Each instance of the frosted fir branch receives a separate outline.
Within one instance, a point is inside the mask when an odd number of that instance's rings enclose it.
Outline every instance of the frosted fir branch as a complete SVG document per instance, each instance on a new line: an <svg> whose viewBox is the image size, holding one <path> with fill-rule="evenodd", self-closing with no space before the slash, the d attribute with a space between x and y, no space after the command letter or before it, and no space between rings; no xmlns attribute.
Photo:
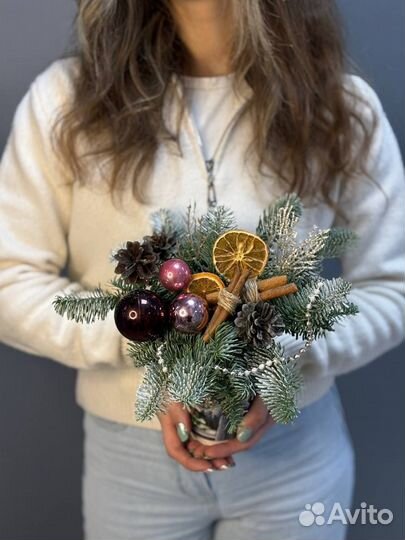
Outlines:
<svg viewBox="0 0 405 540"><path fill-rule="evenodd" d="M326 239L325 244L319 255L325 259L330 258L334 258L342 256L346 251L353 248L357 244L358 236L354 232L349 229L336 227L330 229L329 235Z"/></svg>
<svg viewBox="0 0 405 540"><path fill-rule="evenodd" d="M209 355L213 360L214 364L218 365L231 371L240 373L245 371L248 367L247 360L247 344L239 338L237 329L233 323L229 322L224 322L218 328L213 338L209 341L207 345ZM216 391L220 394L222 389L228 384L228 390L232 393L237 392L241 400L249 400L255 393L254 386L250 378L244 377L231 377L217 373L217 379L218 385Z"/></svg>
<svg viewBox="0 0 405 540"><path fill-rule="evenodd" d="M249 402L242 401L238 392L236 389L230 388L227 392L223 397L219 399L219 404L223 412L227 419L227 423L226 427L227 431L232 434L235 433L246 412L245 405L247 406Z"/></svg>
<svg viewBox="0 0 405 540"><path fill-rule="evenodd" d="M289 280L299 284L317 276L320 271L323 258L322 254L330 232L329 229L322 230L314 229L300 244L295 243L295 238L284 238L279 241L269 261L268 272L272 275L287 275Z"/></svg>
<svg viewBox="0 0 405 540"><path fill-rule="evenodd" d="M253 351L252 362L257 368L261 363L266 367L262 370L258 370L254 378L257 391L274 419L278 423L288 423L294 420L298 416L299 412L297 404L297 398L303 384L302 376L295 362L287 361L283 356L283 350L279 344L274 344L267 349L257 348ZM267 366L266 361L272 361L272 366Z"/></svg>
<svg viewBox="0 0 405 540"><path fill-rule="evenodd" d="M166 394L167 374L160 369L156 369L149 367L145 371L142 381L137 390L135 408L135 416L137 420L142 422L146 420L150 420L159 412L165 412L168 403Z"/></svg>
<svg viewBox="0 0 405 540"><path fill-rule="evenodd" d="M125 295L136 290L143 288L145 288L143 284L139 283L133 284L129 282L121 277L117 275L117 277L114 277L108 281L110 286L116 289L121 293L119 294Z"/></svg>
<svg viewBox="0 0 405 540"><path fill-rule="evenodd" d="M224 206L218 206L210 210L199 220L199 233L202 239L201 256L210 272L211 271L215 272L215 267L213 263L213 247L218 237L225 232L237 228L237 224L233 212Z"/></svg>
<svg viewBox="0 0 405 540"><path fill-rule="evenodd" d="M141 367L152 366L155 368L160 369L157 365L158 355L157 357L158 346L164 342L161 340L152 340L154 341L136 342L132 341L128 341L127 350L127 354L131 357L133 361L134 367L139 368Z"/></svg>
<svg viewBox="0 0 405 540"><path fill-rule="evenodd" d="M113 310L120 299L120 295L114 292L109 292L102 290L99 286L92 291L57 295L52 303L56 313L78 323L92 323L97 320L104 320L112 309Z"/></svg>
<svg viewBox="0 0 405 540"><path fill-rule="evenodd" d="M348 295L351 289L351 284L341 278L335 278L331 280L323 280L324 285L319 294L313 302L313 306L310 317L310 321L315 339L324 336L327 331L333 331L334 324L343 318L359 313L356 305L348 300ZM314 292L316 288L316 282L312 282L302 287L296 294L272 300L283 319L286 333L305 339L309 337L307 326L307 306L314 296Z"/></svg>
<svg viewBox="0 0 405 540"><path fill-rule="evenodd" d="M296 237L295 228L302 214L302 205L300 200L296 194L289 194L278 199L265 210L259 220L256 232L268 245L271 248L274 243L278 243L283 242L293 241Z"/></svg>
<svg viewBox="0 0 405 540"><path fill-rule="evenodd" d="M132 292L140 290L148 290L158 295L163 299L170 302L176 296L175 293L169 291L162 286L159 280L158 276L152 276L150 280L146 283L141 282L135 283L131 283L124 279L120 277L113 278L108 282L111 287L115 288L120 295L123 296Z"/></svg>
<svg viewBox="0 0 405 540"><path fill-rule="evenodd" d="M161 354L166 366L170 369L184 357L193 354L196 361L196 366L204 364L206 356L206 350L200 335L192 335L179 333L175 330L171 330L166 335L164 342L164 346Z"/></svg>
<svg viewBox="0 0 405 540"><path fill-rule="evenodd" d="M220 364L223 368L234 369L233 365L237 359L242 359L246 345L239 339L237 329L233 323L229 322L224 322L219 326L211 340L205 345L208 355L213 359L216 364Z"/></svg>
<svg viewBox="0 0 405 540"><path fill-rule="evenodd" d="M203 358L199 355L194 355L195 351L189 351L187 354L177 359L177 361L173 366L171 371L167 390L169 398L173 401L182 403L188 407L200 406L213 394L214 386L214 373L209 367L210 360L206 358L203 365L201 362Z"/></svg>
<svg viewBox="0 0 405 540"><path fill-rule="evenodd" d="M215 267L213 263L212 251L215 242L219 235L236 227L236 222L232 211L223 206L219 206L209 211L198 218L195 205L193 207L189 206L187 212L182 233L180 235L178 249L178 256L187 262L194 272L207 271L215 272Z"/></svg>
<svg viewBox="0 0 405 540"><path fill-rule="evenodd" d="M244 401L252 399L256 393L256 389L253 381L251 377L236 377L228 378L229 383L232 393L239 396L240 399ZM247 361L246 357L242 358L238 358L233 362L232 369L233 370L241 372L245 371L248 367Z"/></svg>
<svg viewBox="0 0 405 540"><path fill-rule="evenodd" d="M185 261L189 265L193 272L199 272L204 270L204 263L201 261L200 254L202 246L202 241L200 235L198 235L196 209L196 205L190 206L187 209L182 226L177 247L177 256Z"/></svg>
<svg viewBox="0 0 405 540"><path fill-rule="evenodd" d="M181 217L177 214L168 209L162 208L157 211L152 213L150 217L152 228L154 233L171 235L172 234L180 234L181 230L182 230Z"/></svg>
<svg viewBox="0 0 405 540"><path fill-rule="evenodd" d="M199 228L202 235L206 237L211 236L215 239L220 235L229 230L235 229L237 225L234 214L229 208L220 205L210 210L199 219Z"/></svg>

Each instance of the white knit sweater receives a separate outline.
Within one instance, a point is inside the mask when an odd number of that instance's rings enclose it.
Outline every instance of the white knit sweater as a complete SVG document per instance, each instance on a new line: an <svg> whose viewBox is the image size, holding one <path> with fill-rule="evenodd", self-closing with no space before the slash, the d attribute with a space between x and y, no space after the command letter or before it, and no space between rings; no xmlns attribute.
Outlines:
<svg viewBox="0 0 405 540"><path fill-rule="evenodd" d="M78 370L76 393L77 401L84 409L109 419L135 425L134 400L142 371L131 366L125 353L126 341L116 330L112 311L104 321L81 325L56 315L51 302L59 292L84 291L106 283L112 277L114 267L109 259L112 250L129 239L137 239L150 232L149 213L162 207L183 211L188 204L195 202L200 213L207 209L207 177L195 130L189 115L184 118L181 133L182 157L161 146L158 150L152 176L147 188L152 202L147 205L134 201L129 193L122 208L113 205L103 182L103 174L108 173L108 164L100 159L92 161L89 169L90 188L68 183L69 172L57 158L50 144L50 127L59 107L72 97L72 77L77 65L74 59L56 60L36 77L18 106L0 166L0 340L6 344L31 354L49 358ZM348 320L315 344L301 361L306 385L299 405L304 406L314 401L327 391L336 376L363 366L399 343L403 337L404 288L403 277L405 258L403 237L405 189L403 167L397 142L377 96L367 83L355 76L347 76L347 83L362 94L376 112L379 121L368 163L368 170L374 182L365 177L353 179L344 189L337 178L333 197L350 218L349 226L361 237L356 249L342 259L342 275L353 283L351 298L360 308L360 314ZM253 134L247 116L237 117L251 91L247 84L233 103L235 114L215 156L216 193L219 204L225 204L234 209L240 228L254 231L260 212L283 191L275 175L269 180L259 176L251 160L244 160L244 151ZM325 205L307 208L300 232L305 233L315 224L323 228L341 224L334 212ZM171 82L179 92L165 102L164 114L168 124L173 126L182 89L175 76ZM293 339L286 336L283 340L289 351L299 347ZM159 429L157 419L140 425ZM59 274L67 263L68 278ZM367 117L366 107L358 111Z"/></svg>

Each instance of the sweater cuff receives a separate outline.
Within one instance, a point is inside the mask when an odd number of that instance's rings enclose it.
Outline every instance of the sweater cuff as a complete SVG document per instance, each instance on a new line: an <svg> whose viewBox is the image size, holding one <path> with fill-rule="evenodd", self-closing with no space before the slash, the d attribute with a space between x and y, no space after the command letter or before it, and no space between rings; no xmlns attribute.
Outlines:
<svg viewBox="0 0 405 540"><path fill-rule="evenodd" d="M125 367L134 367L134 363L132 358L129 356L128 351L128 345L131 341L129 340L123 336L121 336L121 347L120 345L121 353L121 357L123 364L124 362Z"/></svg>

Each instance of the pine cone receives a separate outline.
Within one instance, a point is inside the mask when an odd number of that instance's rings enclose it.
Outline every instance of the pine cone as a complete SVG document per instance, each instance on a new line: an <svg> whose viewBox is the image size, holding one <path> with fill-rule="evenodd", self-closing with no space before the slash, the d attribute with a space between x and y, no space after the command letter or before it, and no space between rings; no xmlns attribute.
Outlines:
<svg viewBox="0 0 405 540"><path fill-rule="evenodd" d="M175 234L170 234L163 232L159 233L154 233L153 235L144 237L144 241L146 241L150 243L154 252L158 255L161 261L165 261L169 259L173 255L177 243L177 239Z"/></svg>
<svg viewBox="0 0 405 540"><path fill-rule="evenodd" d="M150 242L144 240L142 244L137 241L132 242L128 241L125 248L120 249L114 254L113 258L119 262L115 269L115 273L123 275L121 277L132 283L146 282L159 272L159 257L155 252Z"/></svg>
<svg viewBox="0 0 405 540"><path fill-rule="evenodd" d="M239 336L249 342L251 342L256 346L265 346L271 343L274 337L283 333L284 329L284 324L280 315L276 310L274 306L268 302L260 301L256 303L244 303L235 320L235 324L238 329Z"/></svg>

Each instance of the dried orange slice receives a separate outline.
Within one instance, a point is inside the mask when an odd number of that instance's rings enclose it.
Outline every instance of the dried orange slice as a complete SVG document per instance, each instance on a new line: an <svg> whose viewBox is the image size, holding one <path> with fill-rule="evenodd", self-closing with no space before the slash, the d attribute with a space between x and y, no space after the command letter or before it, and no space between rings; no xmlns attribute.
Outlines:
<svg viewBox="0 0 405 540"><path fill-rule="evenodd" d="M250 269L252 277L260 275L264 269L267 263L269 255L268 248L264 241L256 235L242 230L232 230L223 234L216 240L213 250L213 259L217 272L229 279L231 279L236 266L246 269Z"/></svg>
<svg viewBox="0 0 405 540"><path fill-rule="evenodd" d="M205 298L207 294L213 293L217 292L225 286L223 282L220 277L215 274L207 272L202 272L200 273L193 274L190 282L187 288L187 292L195 294Z"/></svg>

